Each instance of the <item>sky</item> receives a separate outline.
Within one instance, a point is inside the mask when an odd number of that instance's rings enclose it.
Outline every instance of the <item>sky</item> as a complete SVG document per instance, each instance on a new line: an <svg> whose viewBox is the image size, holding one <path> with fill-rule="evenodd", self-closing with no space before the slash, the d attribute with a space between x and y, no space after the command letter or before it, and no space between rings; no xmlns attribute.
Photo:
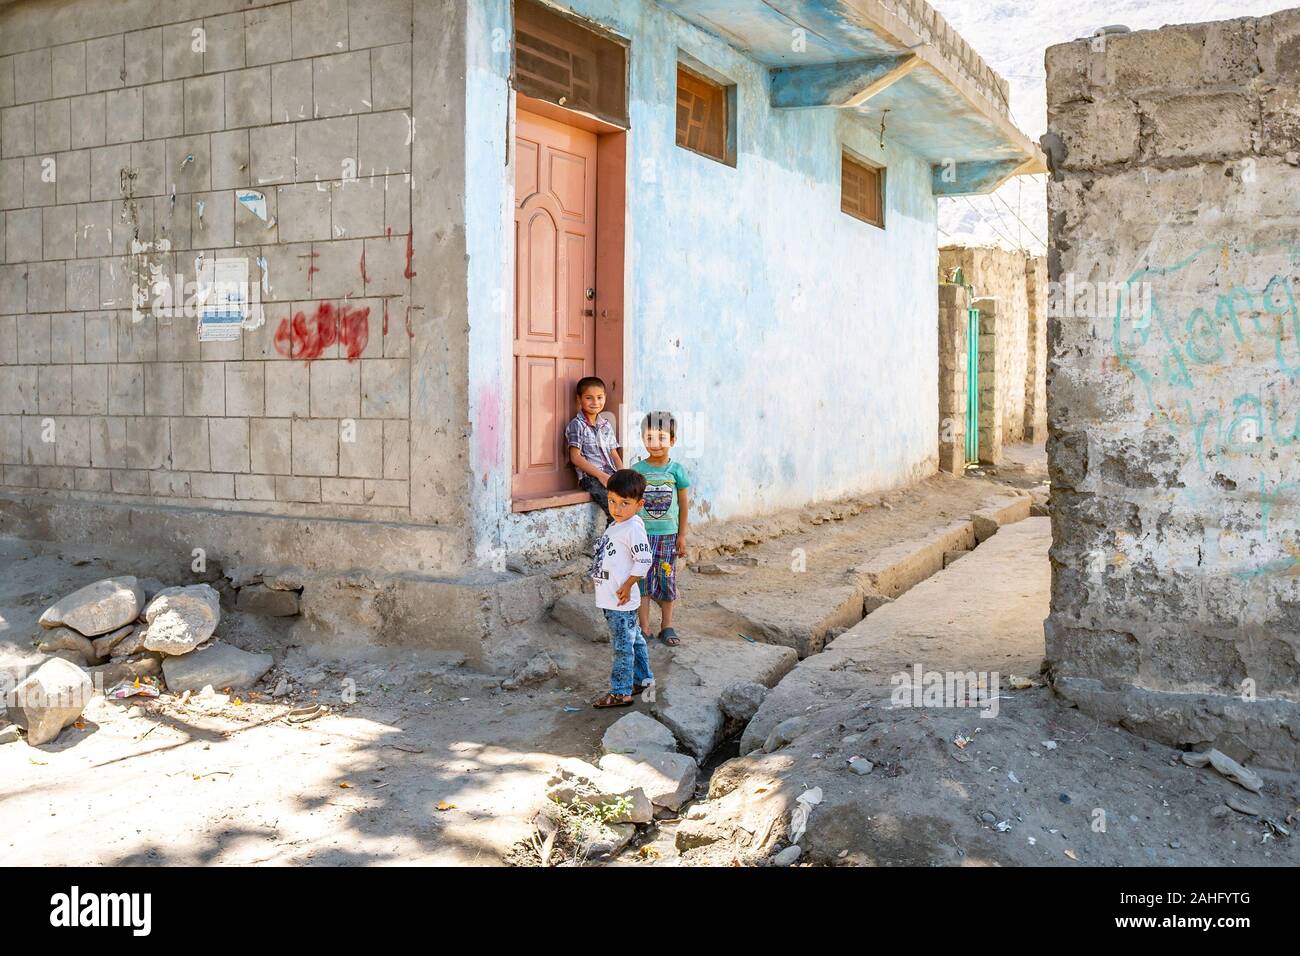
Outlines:
<svg viewBox="0 0 1300 956"><path fill-rule="evenodd" d="M1123 25L1135 30L1151 29L1166 25L1259 16L1295 7L1299 0L929 0L930 4L969 42L990 66L1010 83L1012 116L1022 130L1035 142L1046 131L1045 50L1050 46L1093 34L1100 26ZM1013 178L994 195L940 200L940 244L959 242L1026 249L1035 254L1043 253L1047 236L1046 176Z"/></svg>

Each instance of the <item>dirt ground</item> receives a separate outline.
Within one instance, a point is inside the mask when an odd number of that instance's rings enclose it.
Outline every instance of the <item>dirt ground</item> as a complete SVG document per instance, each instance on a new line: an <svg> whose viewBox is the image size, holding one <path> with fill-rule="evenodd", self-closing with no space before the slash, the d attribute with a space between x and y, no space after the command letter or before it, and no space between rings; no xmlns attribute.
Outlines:
<svg viewBox="0 0 1300 956"><path fill-rule="evenodd" d="M1061 704L1045 686L1025 687L1023 678L1036 677L1043 651L1042 622L1048 611L1050 527L1047 518L1033 518L1008 526L948 568L927 579L835 640L824 653L802 661L768 696L746 731L740 750L760 745L777 725L793 739L769 753L756 752L721 765L713 777L708 800L696 804L681 824L663 826L653 845L659 862L680 865L762 864L794 841L790 820L800 795L817 788L822 795L799 842L802 862L820 865L1063 865L1131 866L1294 865L1300 862L1294 831L1300 822L1300 776L1264 772L1263 793L1256 795L1206 769L1184 765L1181 753L1093 720ZM919 666L926 672L987 674L988 699L897 701L893 676ZM852 765L865 759L872 769L860 775Z"/></svg>
<svg viewBox="0 0 1300 956"><path fill-rule="evenodd" d="M492 865L521 860L517 846L530 835L547 777L563 756L596 760L604 728L628 711L594 712L589 704L606 686L609 650L548 621L529 625L517 636L545 648L560 668L556 679L518 691L502 690L501 676L474 672L456 656L381 649L364 643L298 643L288 619L261 618L225 608L216 637L248 650L269 652L277 663L258 686L203 701L166 694L155 701L93 699L80 722L49 745L33 748L22 742L0 746L0 864L335 864L416 863ZM708 641L727 653L744 647L715 602L748 594L779 594L796 603L806 591L822 589L875 551L963 518L999 490L992 477L937 478L859 503L854 509L808 509L779 525L791 533L753 541L732 557L744 571L730 575L683 574L677 630L686 643ZM129 557L97 555L93 545L65 548L0 538L0 667L21 668L42 659L32 643L40 613L57 598L95 579L135 571ZM639 865L766 861L734 841L715 843L716 853L676 851L673 833L685 820L652 825L614 862ZM892 720L880 746L935 746L903 731L906 720ZM655 643L651 663L664 687L674 682L673 651ZM1042 481L1040 448L1015 475L1002 479L1026 488ZM311 702L325 703L329 712L306 723L289 723L290 708ZM701 798L710 772L735 750L734 741L716 754L701 775ZM748 759L725 764L714 781L739 779ZM272 699L271 690L284 677L293 689L287 697ZM1181 778L1209 772L1167 767L1159 772ZM800 751L798 742L765 760L786 760ZM1044 715L1055 705L1045 691L1036 691ZM790 564L799 548L807 569L796 574ZM945 858L946 849L924 858L936 862L969 862ZM922 766L913 760L912 779L923 784ZM1124 734L1130 748L1145 746ZM1035 725L1028 736L1048 734Z"/></svg>

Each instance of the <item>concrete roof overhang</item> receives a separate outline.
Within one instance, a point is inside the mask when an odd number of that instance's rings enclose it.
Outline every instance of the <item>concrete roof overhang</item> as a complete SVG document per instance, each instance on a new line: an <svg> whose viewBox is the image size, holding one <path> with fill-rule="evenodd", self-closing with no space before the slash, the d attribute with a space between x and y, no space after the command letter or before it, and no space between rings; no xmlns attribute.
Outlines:
<svg viewBox="0 0 1300 956"><path fill-rule="evenodd" d="M991 192L1012 176L1047 172L1043 152L1010 119L1003 85L980 59L922 0L671 0L668 9L769 68L772 106L781 109L834 108L854 111L875 128L884 116L888 137L931 162L934 194L952 196ZM992 82L976 82L978 75Z"/></svg>

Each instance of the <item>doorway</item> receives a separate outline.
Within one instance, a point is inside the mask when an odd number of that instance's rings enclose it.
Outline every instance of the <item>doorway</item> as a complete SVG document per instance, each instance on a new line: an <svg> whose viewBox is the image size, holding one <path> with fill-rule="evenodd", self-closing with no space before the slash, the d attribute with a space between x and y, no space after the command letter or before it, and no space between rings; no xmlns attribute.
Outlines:
<svg viewBox="0 0 1300 956"><path fill-rule="evenodd" d="M523 511L580 503L590 497L578 488L563 431L575 412L574 387L583 376L599 375L607 384L607 412L616 425L623 394L623 252L626 131L591 117L521 95L517 97L515 149L515 299L513 341L513 442L512 511Z"/></svg>
<svg viewBox="0 0 1300 956"><path fill-rule="evenodd" d="M577 488L564 448L563 432L573 410L572 393L578 380L595 372L595 306L597 141L593 133L520 109L517 114L515 200L516 297L513 353L514 369L515 469L511 491L515 499L540 499Z"/></svg>

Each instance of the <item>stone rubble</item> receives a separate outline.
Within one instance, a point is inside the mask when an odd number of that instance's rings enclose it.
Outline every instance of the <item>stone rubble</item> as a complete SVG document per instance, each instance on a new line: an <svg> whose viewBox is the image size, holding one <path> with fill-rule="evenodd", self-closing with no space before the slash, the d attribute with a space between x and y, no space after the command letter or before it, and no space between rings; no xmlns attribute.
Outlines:
<svg viewBox="0 0 1300 956"><path fill-rule="evenodd" d="M220 619L219 594L207 583L188 586L166 588L152 599L145 610L145 618L149 625L142 644L147 649L173 655L189 653L211 637Z"/></svg>
<svg viewBox="0 0 1300 956"><path fill-rule="evenodd" d="M9 719L25 730L29 745L38 746L53 741L63 729L78 719L93 695L94 687L90 678L83 669L72 663L58 658L50 658L7 694L5 700Z"/></svg>
<svg viewBox="0 0 1300 956"><path fill-rule="evenodd" d="M633 711L620 718L608 727L602 738L602 747L605 754L628 754L640 752L675 751L678 743L672 732L661 723L641 713Z"/></svg>
<svg viewBox="0 0 1300 956"><path fill-rule="evenodd" d="M88 637L94 637L114 631L136 620L145 601L145 594L135 576L121 576L94 582L66 596L47 609L38 620L42 627L53 629L62 625Z"/></svg>
<svg viewBox="0 0 1300 956"><path fill-rule="evenodd" d="M218 688L249 688L273 667L273 658L268 654L253 654L220 641L214 641L207 646L182 656L168 656L163 659L162 670L168 689L176 694L188 690L197 691L208 685Z"/></svg>

